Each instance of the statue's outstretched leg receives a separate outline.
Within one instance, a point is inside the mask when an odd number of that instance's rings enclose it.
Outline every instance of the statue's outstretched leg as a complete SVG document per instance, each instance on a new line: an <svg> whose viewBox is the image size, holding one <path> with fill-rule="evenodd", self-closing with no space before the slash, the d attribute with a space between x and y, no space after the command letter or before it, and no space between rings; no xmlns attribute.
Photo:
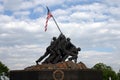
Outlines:
<svg viewBox="0 0 120 80"><path fill-rule="evenodd" d="M49 57L44 60L44 62L42 62L42 64L51 63L51 60L53 56L53 54L50 54Z"/></svg>
<svg viewBox="0 0 120 80"><path fill-rule="evenodd" d="M40 62L50 53L47 52L37 60L36 62L37 66L39 61Z"/></svg>

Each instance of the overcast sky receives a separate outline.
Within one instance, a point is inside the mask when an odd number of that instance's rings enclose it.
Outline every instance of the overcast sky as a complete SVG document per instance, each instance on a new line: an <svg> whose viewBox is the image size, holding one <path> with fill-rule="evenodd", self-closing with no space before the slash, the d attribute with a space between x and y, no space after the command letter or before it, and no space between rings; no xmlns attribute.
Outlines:
<svg viewBox="0 0 120 80"><path fill-rule="evenodd" d="M53 36L54 36L58 37L60 33L57 28L54 22L51 17L48 23L48 30L44 33L44 28L45 24L47 11L46 9L46 5L49 7L59 26L62 31L65 35L66 37L70 37L71 38L71 42L78 47L81 47L82 51L79 54L78 62L82 61L84 63L90 68L94 66L95 64L100 62L112 67L117 73L120 68L120 36L120 0L0 0L0 60L12 70L17 69L23 69L28 66L35 65L35 61L42 55L43 55L45 51L47 46L49 46L50 43Z"/></svg>

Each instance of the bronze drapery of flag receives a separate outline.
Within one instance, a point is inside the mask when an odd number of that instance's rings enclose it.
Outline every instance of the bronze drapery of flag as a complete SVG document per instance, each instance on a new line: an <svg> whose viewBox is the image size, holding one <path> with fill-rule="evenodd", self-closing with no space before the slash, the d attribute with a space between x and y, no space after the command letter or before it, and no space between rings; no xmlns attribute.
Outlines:
<svg viewBox="0 0 120 80"><path fill-rule="evenodd" d="M47 31L48 20L52 17L53 17L48 7L47 8L47 12L48 10L47 15L45 26L45 31Z"/></svg>

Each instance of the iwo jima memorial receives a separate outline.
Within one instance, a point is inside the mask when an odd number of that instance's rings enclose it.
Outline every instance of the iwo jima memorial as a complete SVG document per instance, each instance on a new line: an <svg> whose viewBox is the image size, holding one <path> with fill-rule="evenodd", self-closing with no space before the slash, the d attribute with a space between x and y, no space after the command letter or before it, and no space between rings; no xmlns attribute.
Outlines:
<svg viewBox="0 0 120 80"><path fill-rule="evenodd" d="M53 37L51 42L49 46L46 48L46 52L36 61L36 65L34 65L27 67L23 70L16 70L10 71L10 80L102 80L102 72L100 71L94 70L87 68L85 64L81 62L79 62L77 63L78 54L81 50L81 48L80 47L76 47L72 42L71 44L71 40L70 38L66 38L66 36L62 33L53 16L50 12L50 11L47 6L47 8L48 12L47 17L45 29L46 32L47 28L47 24L48 20L52 17L56 24L58 29L59 29L60 33L61 34L57 37ZM41 62L41 64L38 63Z"/></svg>

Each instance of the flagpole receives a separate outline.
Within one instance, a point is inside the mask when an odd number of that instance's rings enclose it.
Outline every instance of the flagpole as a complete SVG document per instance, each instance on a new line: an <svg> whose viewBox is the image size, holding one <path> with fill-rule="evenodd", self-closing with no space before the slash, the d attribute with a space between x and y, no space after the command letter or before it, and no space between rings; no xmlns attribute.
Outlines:
<svg viewBox="0 0 120 80"><path fill-rule="evenodd" d="M63 34L58 25L53 15L52 16L52 17L57 27L61 34ZM49 9L47 5L46 7L49 11L51 9ZM51 12L52 11L50 11L50 12Z"/></svg>
<svg viewBox="0 0 120 80"><path fill-rule="evenodd" d="M52 17L57 27L60 32L61 34L62 32L59 27L53 15Z"/></svg>

